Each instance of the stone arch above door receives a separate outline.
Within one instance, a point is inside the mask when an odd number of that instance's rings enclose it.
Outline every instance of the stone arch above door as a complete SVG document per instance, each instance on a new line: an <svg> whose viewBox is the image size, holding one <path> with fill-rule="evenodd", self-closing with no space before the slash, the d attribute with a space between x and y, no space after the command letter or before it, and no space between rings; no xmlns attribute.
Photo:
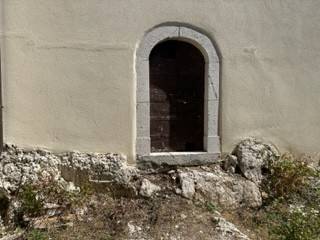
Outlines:
<svg viewBox="0 0 320 240"><path fill-rule="evenodd" d="M211 40L204 34L188 27L182 26L159 26L146 33L141 42L136 52L136 129L136 157L138 164L148 162L159 165L163 164L174 165L195 165L213 162L220 156L220 140L218 135L219 103L219 58L216 50ZM205 107L204 112L204 151L198 152L167 152L151 153L150 126L150 105L149 82L149 56L153 48L159 43L170 39L184 41L190 43L199 49L203 54L205 61L205 84L204 103Z"/></svg>

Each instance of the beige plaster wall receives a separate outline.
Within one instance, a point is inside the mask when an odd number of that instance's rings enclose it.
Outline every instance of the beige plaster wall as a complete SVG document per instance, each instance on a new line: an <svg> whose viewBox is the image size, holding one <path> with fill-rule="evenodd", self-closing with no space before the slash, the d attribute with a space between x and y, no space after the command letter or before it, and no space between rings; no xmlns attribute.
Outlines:
<svg viewBox="0 0 320 240"><path fill-rule="evenodd" d="M320 127L320 25L320 0L1 0L2 10L2 70L4 126L4 141L27 147L39 146L58 151L75 149L87 151L118 152L128 155L130 159L134 155L135 133L135 82L134 61L135 51L145 32L155 26L167 22L178 22L193 25L203 30L215 41L221 55L221 98L220 131L223 151L229 151L238 140L245 136L258 136L278 144L282 149L300 152L312 152L319 151Z"/></svg>

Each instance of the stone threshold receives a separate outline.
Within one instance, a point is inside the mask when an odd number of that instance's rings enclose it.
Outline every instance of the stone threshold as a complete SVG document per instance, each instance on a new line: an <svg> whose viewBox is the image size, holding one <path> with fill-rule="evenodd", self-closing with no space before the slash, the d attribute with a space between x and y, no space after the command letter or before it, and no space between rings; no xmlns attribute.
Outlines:
<svg viewBox="0 0 320 240"><path fill-rule="evenodd" d="M220 157L220 153L197 152L154 152L149 155L144 156L138 155L137 159L139 164L148 164L162 166L160 165L175 166L188 166L205 165L209 164L216 163Z"/></svg>

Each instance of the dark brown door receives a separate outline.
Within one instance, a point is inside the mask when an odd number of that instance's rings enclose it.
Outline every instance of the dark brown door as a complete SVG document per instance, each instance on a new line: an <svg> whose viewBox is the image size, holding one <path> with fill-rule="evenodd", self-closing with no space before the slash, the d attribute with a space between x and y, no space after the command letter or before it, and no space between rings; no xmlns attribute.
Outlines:
<svg viewBox="0 0 320 240"><path fill-rule="evenodd" d="M202 53L194 46L186 42L170 40L158 44L152 51L150 55L150 123L151 147L152 152L189 151L203 151L204 116L204 85L205 63Z"/></svg>

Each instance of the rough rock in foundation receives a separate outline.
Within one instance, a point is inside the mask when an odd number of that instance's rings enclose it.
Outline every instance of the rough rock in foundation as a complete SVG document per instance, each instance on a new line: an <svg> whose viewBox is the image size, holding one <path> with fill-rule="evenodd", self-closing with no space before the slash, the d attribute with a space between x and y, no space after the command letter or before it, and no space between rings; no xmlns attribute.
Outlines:
<svg viewBox="0 0 320 240"><path fill-rule="evenodd" d="M66 153L61 156L61 167L65 170L69 169L73 170L77 170L88 174L91 181L102 182L115 182L121 184L125 184L129 183L133 176L135 176L138 174L138 170L134 167L128 166L127 162L125 157L118 154L114 154L106 153L108 154L96 153L90 153L72 152L70 153Z"/></svg>
<svg viewBox="0 0 320 240"><path fill-rule="evenodd" d="M227 163L230 159L234 162L235 161L241 172L246 178L253 181L258 184L261 183L263 177L262 173L262 169L267 169L271 163L277 160L280 156L279 151L272 145L267 143L263 143L263 142L254 138L247 138L239 143L233 151L231 156L227 157ZM231 167L234 168L234 164L231 164ZM227 168L229 164L226 164Z"/></svg>
<svg viewBox="0 0 320 240"><path fill-rule="evenodd" d="M24 150L17 147L13 145L6 145L3 151L0 156L0 188L4 189L6 192L11 193L17 190L21 186L29 183L36 184L40 182L52 180L57 180L60 176L59 166L61 162L60 158L50 152L41 150L29 151Z"/></svg>
<svg viewBox="0 0 320 240"><path fill-rule="evenodd" d="M126 160L123 156L116 154L84 153L76 152L57 154L48 151L40 150L25 150L12 145L6 145L0 156L0 189L4 189L9 194L14 192L21 186L27 184L36 184L48 181L58 181L66 179L68 181L72 181L80 177L84 173L84 178L89 178L90 181L114 182L118 184L128 184L132 177L137 175L138 171L136 168L128 166Z"/></svg>

